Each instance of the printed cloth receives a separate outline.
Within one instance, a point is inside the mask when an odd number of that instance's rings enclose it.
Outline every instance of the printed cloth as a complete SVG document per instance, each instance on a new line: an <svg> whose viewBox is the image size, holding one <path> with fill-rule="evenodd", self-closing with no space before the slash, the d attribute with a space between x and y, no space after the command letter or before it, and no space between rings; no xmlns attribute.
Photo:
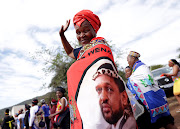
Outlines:
<svg viewBox="0 0 180 129"><path fill-rule="evenodd" d="M164 91L158 87L158 85L156 81L154 80L152 75L149 69L145 64L140 61L138 61L134 64L133 68L133 72L129 79L138 97L142 102L150 113L151 119L151 123L155 123L157 119L161 117L170 115L168 103L167 105L167 99Z"/></svg>
<svg viewBox="0 0 180 129"><path fill-rule="evenodd" d="M69 110L69 106L67 102L67 100L64 96L63 99L65 99L65 107L63 112L62 113L55 116L55 121L57 125L57 126L61 126L60 125L64 117L68 114ZM57 103L56 112L61 110L62 106L61 101L60 103L60 98Z"/></svg>
<svg viewBox="0 0 180 129"><path fill-rule="evenodd" d="M78 58L77 61L72 64L67 73L68 92L69 100L70 106L69 104L70 109L71 125L71 129L105 129L109 127L109 125L103 118L99 104L99 97L95 87L95 83L93 79L94 73L96 73L98 68L104 64L108 63L112 65L117 72L117 70L115 66L112 52L109 46L105 40L105 39L101 37L97 37L97 38L92 39L92 41L88 44L83 47L80 51L77 58Z"/></svg>

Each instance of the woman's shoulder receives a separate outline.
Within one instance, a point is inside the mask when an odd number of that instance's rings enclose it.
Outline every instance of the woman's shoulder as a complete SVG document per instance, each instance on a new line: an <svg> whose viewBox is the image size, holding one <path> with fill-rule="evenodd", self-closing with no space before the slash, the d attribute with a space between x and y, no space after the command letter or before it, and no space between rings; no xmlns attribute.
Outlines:
<svg viewBox="0 0 180 129"><path fill-rule="evenodd" d="M62 97L61 100L67 100L66 97Z"/></svg>

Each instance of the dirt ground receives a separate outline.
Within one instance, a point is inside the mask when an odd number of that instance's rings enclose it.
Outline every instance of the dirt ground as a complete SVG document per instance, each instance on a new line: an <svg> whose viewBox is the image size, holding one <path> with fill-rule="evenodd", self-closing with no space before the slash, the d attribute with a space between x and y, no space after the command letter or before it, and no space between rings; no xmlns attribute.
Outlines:
<svg viewBox="0 0 180 129"><path fill-rule="evenodd" d="M177 100L176 100L175 96L171 96L167 98L167 100L168 102L171 115L173 116L175 120L175 124L178 128L179 129L180 129L180 113L175 112L179 109L180 109L180 105L179 105Z"/></svg>

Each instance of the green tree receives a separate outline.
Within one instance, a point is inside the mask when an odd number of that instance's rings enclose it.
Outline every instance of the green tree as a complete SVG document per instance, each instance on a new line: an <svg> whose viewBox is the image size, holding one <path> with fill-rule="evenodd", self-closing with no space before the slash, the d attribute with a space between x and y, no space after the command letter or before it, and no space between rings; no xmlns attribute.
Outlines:
<svg viewBox="0 0 180 129"><path fill-rule="evenodd" d="M47 76L50 73L54 73L54 75L51 80L50 84L44 84L43 87L46 88L51 88L53 91L56 87L61 86L67 89L67 71L71 65L75 62L75 60L68 57L64 50L65 49L58 47L60 48L55 49L51 48L50 49L42 48L38 51L36 52L36 56L33 56L33 59L37 60L41 60L44 62L44 66L43 70ZM122 56L123 52L120 48L118 48L114 45L112 45L110 46L114 55L115 60L117 61ZM120 76L122 76L124 80L125 79L124 75L124 70L121 66L120 68L118 62L115 62L117 67L119 71Z"/></svg>

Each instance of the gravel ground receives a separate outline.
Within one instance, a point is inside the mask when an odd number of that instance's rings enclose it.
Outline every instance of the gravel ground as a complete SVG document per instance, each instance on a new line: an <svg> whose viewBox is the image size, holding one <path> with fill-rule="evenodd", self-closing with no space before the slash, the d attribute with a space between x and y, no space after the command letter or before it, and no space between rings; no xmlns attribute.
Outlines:
<svg viewBox="0 0 180 129"><path fill-rule="evenodd" d="M178 102L174 96L170 96L172 97L168 97L167 100L168 102L171 115L173 116L175 120L175 124L178 128L179 129L180 129L180 111L179 113L175 112L179 109L180 109L180 104L179 106Z"/></svg>

